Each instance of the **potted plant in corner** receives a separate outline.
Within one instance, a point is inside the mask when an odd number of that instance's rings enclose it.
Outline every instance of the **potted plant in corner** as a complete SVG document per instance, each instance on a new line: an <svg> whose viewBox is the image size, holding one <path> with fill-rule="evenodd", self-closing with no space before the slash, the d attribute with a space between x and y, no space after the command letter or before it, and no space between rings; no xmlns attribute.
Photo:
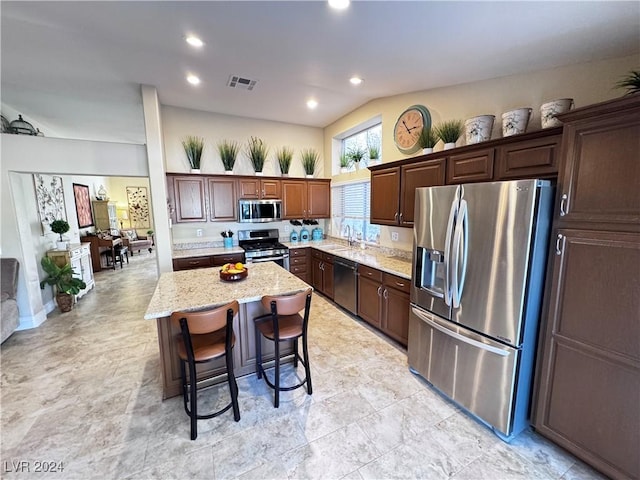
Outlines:
<svg viewBox="0 0 640 480"><path fill-rule="evenodd" d="M340 166L340 173L347 173L350 169L352 165L352 162L350 156L346 153L342 153L339 160Z"/></svg>
<svg viewBox="0 0 640 480"><path fill-rule="evenodd" d="M276 156L281 172L282 176L289 176L289 171L293 156L293 149L285 146L280 149L276 151Z"/></svg>
<svg viewBox="0 0 640 480"><path fill-rule="evenodd" d="M233 170L236 160L239 149L238 143L234 141L222 140L217 146L225 172L225 174L232 174Z"/></svg>
<svg viewBox="0 0 640 480"><path fill-rule="evenodd" d="M355 163L357 169L360 169L360 163L363 159L365 155L365 150L360 147L353 147L353 148L349 150L348 155L352 162Z"/></svg>
<svg viewBox="0 0 640 480"><path fill-rule="evenodd" d="M433 148L438 141L438 137L435 133L431 128L424 127L421 131L418 138L418 142L423 154L428 154L433 152Z"/></svg>
<svg viewBox="0 0 640 480"><path fill-rule="evenodd" d="M314 149L310 148L308 149L303 149L301 153L301 162L307 178L313 178L319 159L319 153Z"/></svg>
<svg viewBox="0 0 640 480"><path fill-rule="evenodd" d="M450 121L445 121L435 126L434 129L435 134L444 142L444 149L446 150L454 148L456 142L463 132L464 124L462 120L448 120Z"/></svg>
<svg viewBox="0 0 640 480"><path fill-rule="evenodd" d="M70 230L70 226L68 222L62 219L58 219L51 222L50 227L53 232L59 234L59 241L57 241L57 250L65 250L67 247L67 242L63 240L62 235Z"/></svg>
<svg viewBox="0 0 640 480"><path fill-rule="evenodd" d="M625 88L627 91L626 95L630 95L635 94L640 92L640 70L631 70L628 74L621 79L616 85L617 88Z"/></svg>
<svg viewBox="0 0 640 480"><path fill-rule="evenodd" d="M204 140L200 137L192 136L188 136L182 140L182 144L186 154L190 167L192 173L200 173L201 156L203 152L204 146Z"/></svg>
<svg viewBox="0 0 640 480"><path fill-rule="evenodd" d="M56 295L56 301L62 313L72 310L74 301L74 295L77 295L82 289L86 288L85 282L81 279L73 277L74 272L70 264L68 263L61 267L56 264L51 258L44 256L41 261L41 264L48 277L40 282L41 289L44 289L45 285L50 285L54 286Z"/></svg>
<svg viewBox="0 0 640 480"><path fill-rule="evenodd" d="M370 160L369 164L372 165L379 163L380 157L380 150L379 146L375 145L370 145L368 148L369 160Z"/></svg>
<svg viewBox="0 0 640 480"><path fill-rule="evenodd" d="M249 140L247 146L247 156L248 156L256 175L262 176L263 172L264 165L268 154L268 148L262 139L257 138L252 136Z"/></svg>

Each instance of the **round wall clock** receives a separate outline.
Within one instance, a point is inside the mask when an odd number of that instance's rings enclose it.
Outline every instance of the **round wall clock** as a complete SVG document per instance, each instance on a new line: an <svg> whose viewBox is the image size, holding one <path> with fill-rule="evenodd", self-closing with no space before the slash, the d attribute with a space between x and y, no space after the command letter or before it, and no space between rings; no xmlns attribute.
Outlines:
<svg viewBox="0 0 640 480"><path fill-rule="evenodd" d="M402 153L409 154L416 152L419 148L418 139L423 128L430 128L431 124L431 119L430 114L426 107L419 105L413 105L405 110L399 117L394 128L394 140L397 147Z"/></svg>

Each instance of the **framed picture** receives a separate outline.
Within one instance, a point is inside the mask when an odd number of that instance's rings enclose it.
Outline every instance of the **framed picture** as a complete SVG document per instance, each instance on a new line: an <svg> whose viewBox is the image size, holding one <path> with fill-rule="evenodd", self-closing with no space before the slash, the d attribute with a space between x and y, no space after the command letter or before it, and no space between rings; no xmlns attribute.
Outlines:
<svg viewBox="0 0 640 480"><path fill-rule="evenodd" d="M33 174L34 185L40 221L43 235L51 233L50 224L56 219L67 220L62 179L60 176L56 176L37 174Z"/></svg>
<svg viewBox="0 0 640 480"><path fill-rule="evenodd" d="M146 187L126 187L127 197L129 208L129 219L132 228L149 228L150 224L149 201Z"/></svg>
<svg viewBox="0 0 640 480"><path fill-rule="evenodd" d="M92 214L89 187L85 185L73 183L73 187L77 217L79 228L86 228L94 225L93 215Z"/></svg>

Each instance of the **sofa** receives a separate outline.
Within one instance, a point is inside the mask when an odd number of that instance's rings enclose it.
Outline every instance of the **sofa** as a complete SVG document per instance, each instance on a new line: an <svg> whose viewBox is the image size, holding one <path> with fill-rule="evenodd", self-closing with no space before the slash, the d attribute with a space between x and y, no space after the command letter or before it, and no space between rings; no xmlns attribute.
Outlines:
<svg viewBox="0 0 640 480"><path fill-rule="evenodd" d="M18 260L14 258L0 258L1 309L0 317L1 333L0 343L2 343L17 329L19 322L19 315L16 297L17 293L19 266Z"/></svg>
<svg viewBox="0 0 640 480"><path fill-rule="evenodd" d="M142 236L137 233L136 229L121 229L120 234L124 246L127 246L130 253L133 257L134 250L138 252L143 249L147 249L151 254L153 243L153 237Z"/></svg>

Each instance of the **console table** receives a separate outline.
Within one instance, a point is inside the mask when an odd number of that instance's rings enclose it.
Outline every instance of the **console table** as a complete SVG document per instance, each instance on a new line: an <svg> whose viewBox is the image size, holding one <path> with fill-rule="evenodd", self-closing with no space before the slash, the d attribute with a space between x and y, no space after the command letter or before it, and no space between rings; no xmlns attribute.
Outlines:
<svg viewBox="0 0 640 480"><path fill-rule="evenodd" d="M103 269L101 261L101 253L107 249L111 249L112 259L112 264L106 268L112 268L115 270L116 255L114 246L122 245L122 239L119 237L104 237L87 235L89 236L81 237L81 241L90 243L90 249L93 267L93 271L97 272Z"/></svg>

